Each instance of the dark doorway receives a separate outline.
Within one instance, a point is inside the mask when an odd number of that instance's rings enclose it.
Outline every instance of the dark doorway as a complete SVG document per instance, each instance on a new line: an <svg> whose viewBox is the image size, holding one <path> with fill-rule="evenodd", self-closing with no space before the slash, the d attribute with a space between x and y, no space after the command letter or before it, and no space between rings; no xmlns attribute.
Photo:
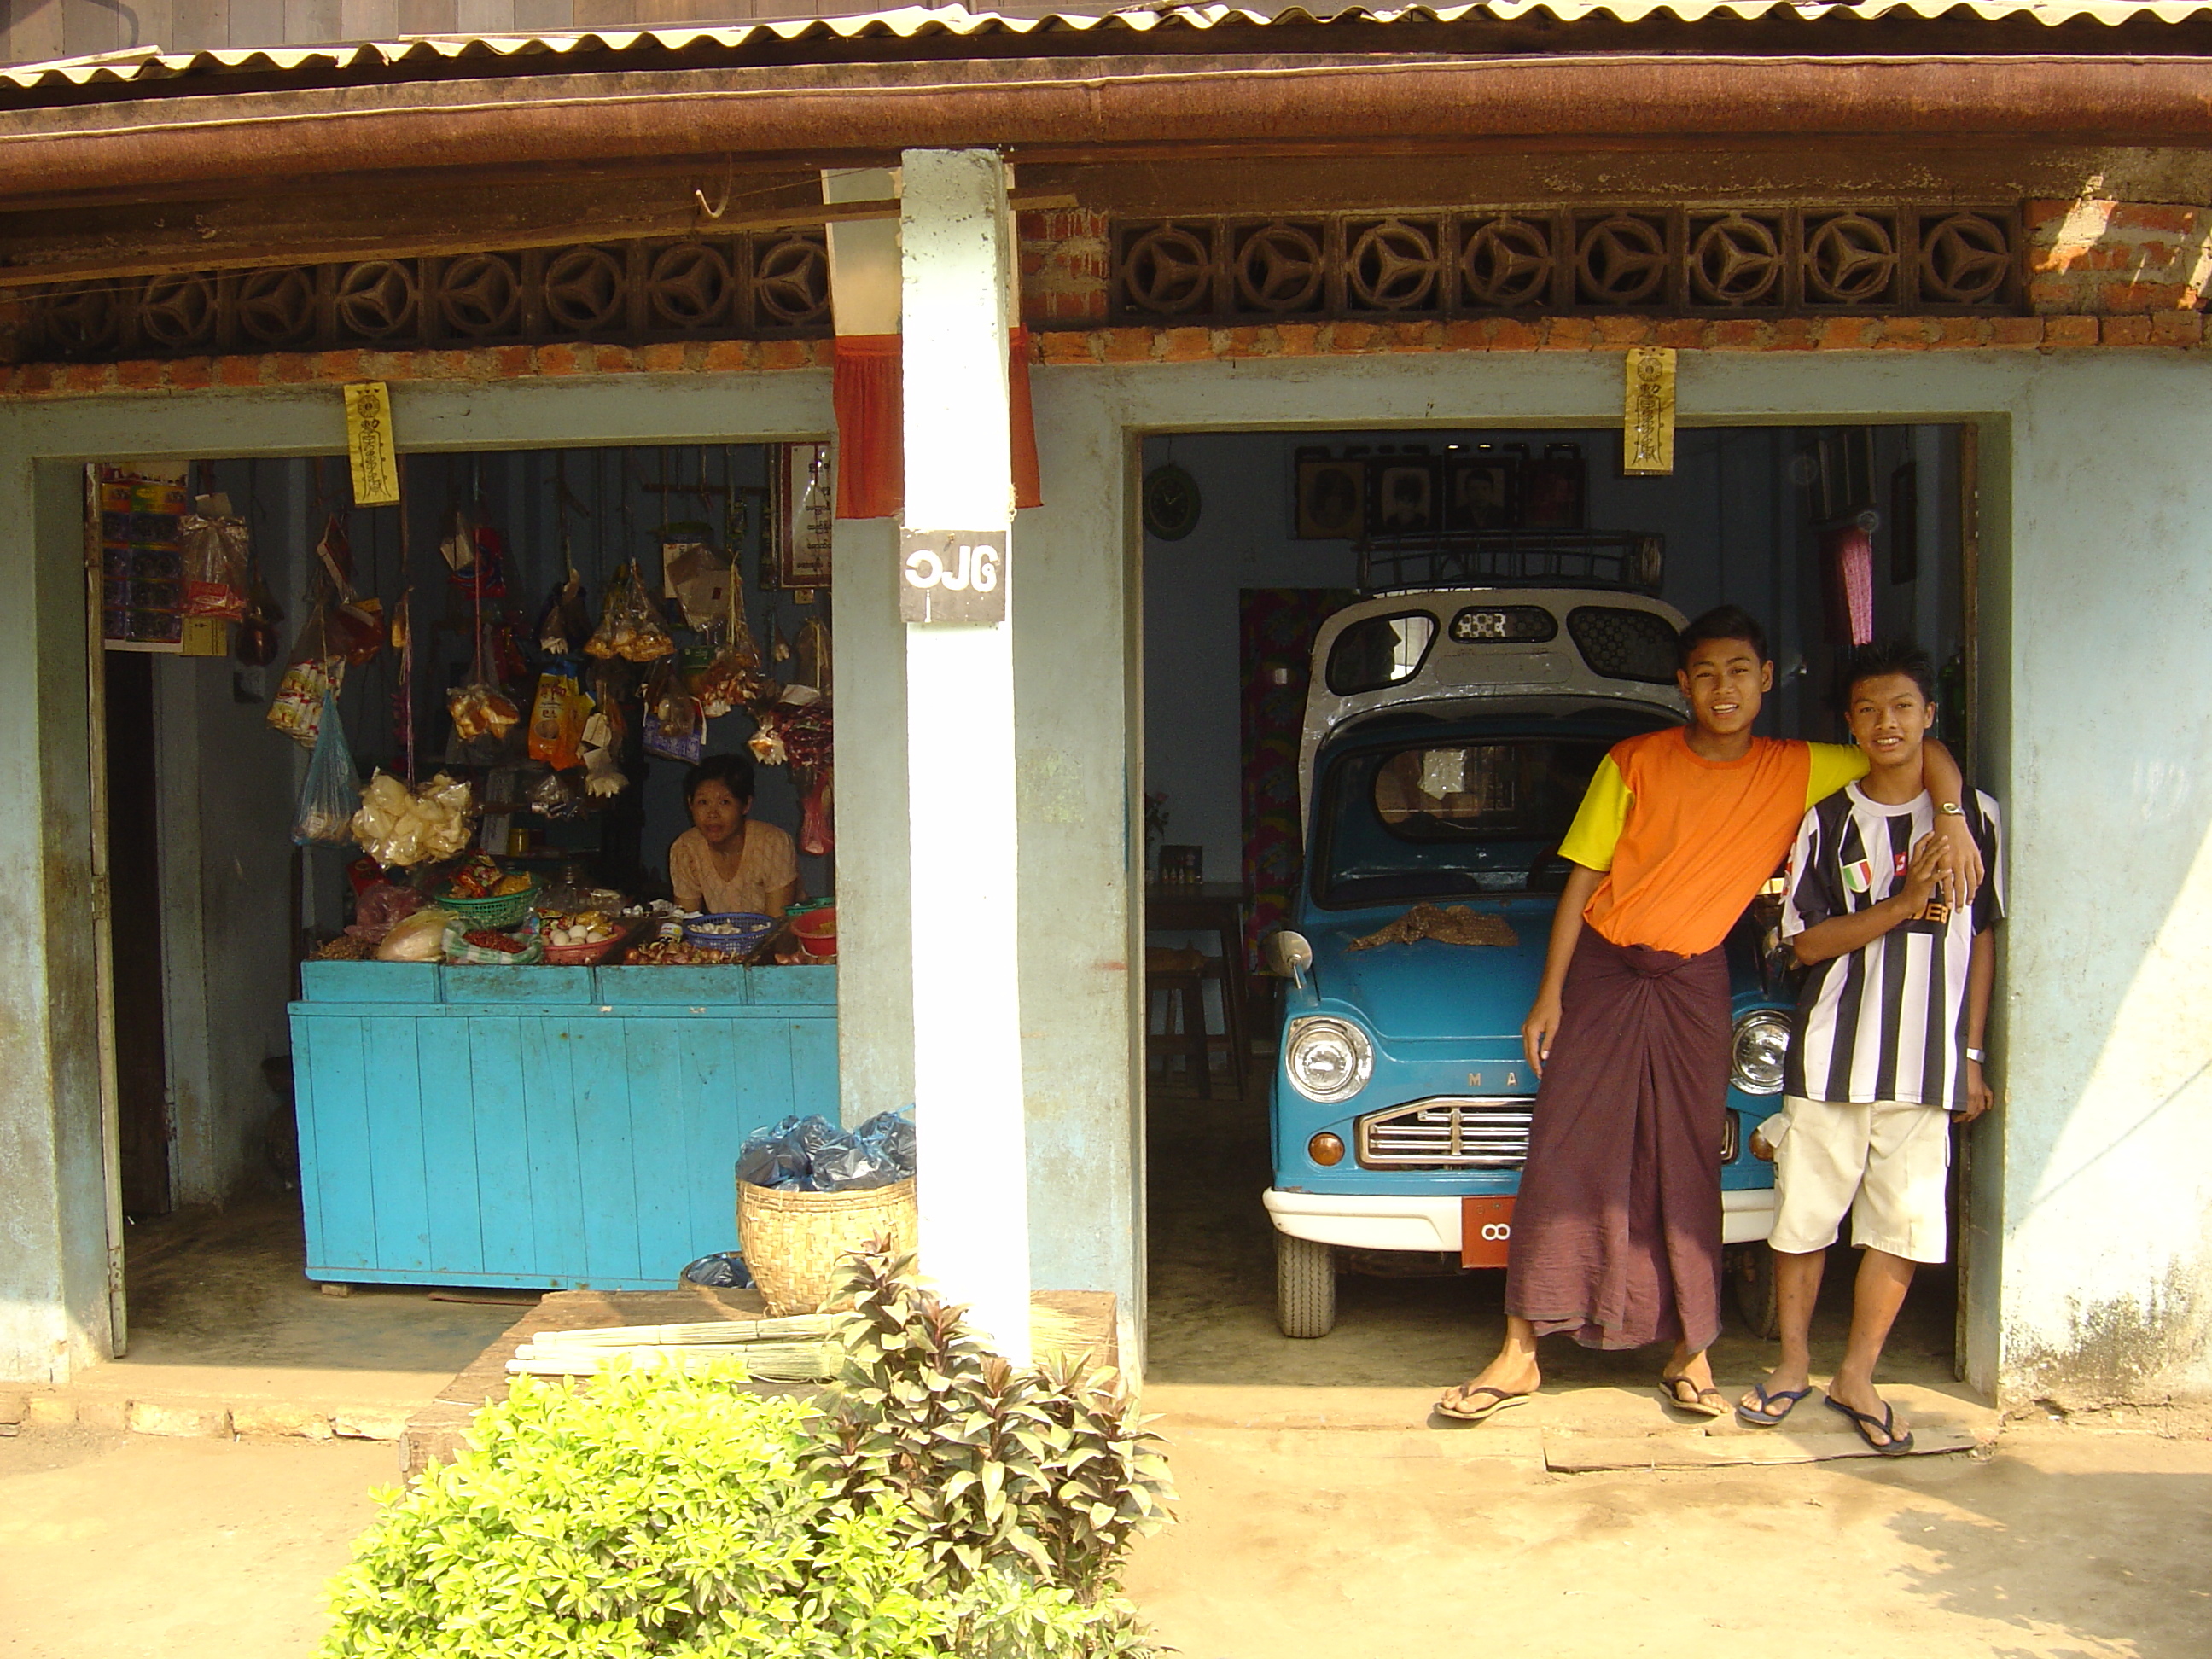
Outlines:
<svg viewBox="0 0 2212 1659"><path fill-rule="evenodd" d="M138 652L108 651L104 654L109 938L118 1114L121 1198L125 1213L132 1218L168 1213L174 1206L171 1158L174 1132L170 1108L164 1025L165 975L158 919L162 912L155 751L153 657Z"/></svg>

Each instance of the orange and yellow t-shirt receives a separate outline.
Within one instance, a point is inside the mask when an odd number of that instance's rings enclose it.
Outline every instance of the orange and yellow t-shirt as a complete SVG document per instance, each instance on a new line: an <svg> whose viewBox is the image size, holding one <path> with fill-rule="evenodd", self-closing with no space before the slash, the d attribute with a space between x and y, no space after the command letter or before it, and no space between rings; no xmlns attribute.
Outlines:
<svg viewBox="0 0 2212 1659"><path fill-rule="evenodd" d="M1704 760L1689 748L1685 727L1672 727L1624 739L1601 762L1559 852L1571 862L1607 873L1583 911L1586 922L1610 941L1694 956L1717 946L1788 853L1805 811L1870 769L1867 755L1852 746L1757 738L1741 760L1723 763Z"/></svg>

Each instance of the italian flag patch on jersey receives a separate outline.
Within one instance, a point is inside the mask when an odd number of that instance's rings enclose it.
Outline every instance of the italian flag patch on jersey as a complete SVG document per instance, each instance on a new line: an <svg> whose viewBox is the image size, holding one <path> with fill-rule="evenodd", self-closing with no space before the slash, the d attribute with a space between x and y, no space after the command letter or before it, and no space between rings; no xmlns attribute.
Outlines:
<svg viewBox="0 0 2212 1659"><path fill-rule="evenodd" d="M1841 869L1843 882L1847 890L1855 894L1865 894L1871 887L1872 865L1870 859L1844 863Z"/></svg>

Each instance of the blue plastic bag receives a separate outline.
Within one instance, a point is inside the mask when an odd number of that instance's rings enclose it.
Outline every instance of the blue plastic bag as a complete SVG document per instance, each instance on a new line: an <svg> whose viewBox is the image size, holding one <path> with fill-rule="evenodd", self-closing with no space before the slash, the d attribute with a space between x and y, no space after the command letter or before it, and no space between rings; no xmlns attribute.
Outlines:
<svg viewBox="0 0 2212 1659"><path fill-rule="evenodd" d="M326 688L314 747L295 810L292 837L299 846L350 846L356 842L351 822L361 804L361 787L356 767L343 732L333 690Z"/></svg>

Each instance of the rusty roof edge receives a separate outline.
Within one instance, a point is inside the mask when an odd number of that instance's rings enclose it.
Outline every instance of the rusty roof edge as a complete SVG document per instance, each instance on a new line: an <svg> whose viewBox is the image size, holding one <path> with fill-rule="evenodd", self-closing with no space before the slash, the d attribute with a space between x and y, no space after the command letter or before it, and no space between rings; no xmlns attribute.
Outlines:
<svg viewBox="0 0 2212 1659"><path fill-rule="evenodd" d="M2139 20L2170 25L2212 18L2212 0L1869 0L1856 5L1822 0L1472 0L1459 5L1287 7L1273 12L1232 5L1159 4L1028 15L969 10L964 5L911 6L875 12L709 25L487 34L422 34L368 41L166 52L159 46L0 68L0 80L23 90L139 81L159 84L190 76L392 67L422 61L683 51L705 42L732 51L764 36L788 44L822 40L1079 33L1143 35L1158 31L1455 23L1476 18L1510 22L1543 15L1566 25L1600 18L1628 24L1662 17L1692 25L1722 16L1746 21L1785 16L1812 20L1840 15L1867 21L1904 16L1926 21L1968 16L1984 22L2027 21L2054 27L2082 20L2112 27Z"/></svg>

